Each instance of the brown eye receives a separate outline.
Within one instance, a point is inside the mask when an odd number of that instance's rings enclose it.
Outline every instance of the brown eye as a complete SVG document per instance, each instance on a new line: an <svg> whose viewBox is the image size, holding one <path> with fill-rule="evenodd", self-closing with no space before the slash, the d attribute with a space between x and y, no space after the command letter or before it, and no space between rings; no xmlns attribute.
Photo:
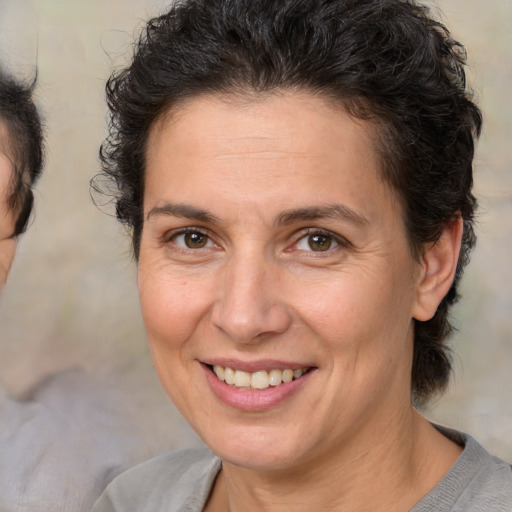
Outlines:
<svg viewBox="0 0 512 512"><path fill-rule="evenodd" d="M208 241L208 237L200 233L194 232L192 233L186 233L184 237L184 241L187 247L192 248L200 248L205 247Z"/></svg>
<svg viewBox="0 0 512 512"><path fill-rule="evenodd" d="M308 244L312 251L325 251L331 248L333 241L332 237L319 234L314 235L310 235L308 238Z"/></svg>
<svg viewBox="0 0 512 512"><path fill-rule="evenodd" d="M316 232L305 236L300 239L297 244L297 249L305 251L324 252L334 248L339 245L334 236L327 233L320 233Z"/></svg>
<svg viewBox="0 0 512 512"><path fill-rule="evenodd" d="M208 236L198 231L189 231L191 232L180 233L174 236L172 240L177 245L189 249L201 249L212 245L212 243Z"/></svg>

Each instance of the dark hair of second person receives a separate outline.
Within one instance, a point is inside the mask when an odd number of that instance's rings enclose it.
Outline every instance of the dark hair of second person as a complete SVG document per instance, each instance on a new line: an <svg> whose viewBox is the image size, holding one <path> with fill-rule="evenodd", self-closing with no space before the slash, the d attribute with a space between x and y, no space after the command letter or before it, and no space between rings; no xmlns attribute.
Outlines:
<svg viewBox="0 0 512 512"><path fill-rule="evenodd" d="M16 237L25 231L33 206L33 196L32 187L42 172L44 155L42 123L32 97L35 82L29 85L23 83L15 79L0 68L0 121L5 127L6 140L2 140L2 150L10 159L12 166L12 173L9 189L7 193L7 206L15 215L15 221L14 230L11 236Z"/></svg>

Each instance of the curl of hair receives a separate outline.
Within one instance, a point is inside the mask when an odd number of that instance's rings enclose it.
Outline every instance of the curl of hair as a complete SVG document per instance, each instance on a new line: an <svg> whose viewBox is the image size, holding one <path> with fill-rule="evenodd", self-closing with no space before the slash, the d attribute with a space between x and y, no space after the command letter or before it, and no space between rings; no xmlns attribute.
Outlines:
<svg viewBox="0 0 512 512"><path fill-rule="evenodd" d="M412 375L412 390L415 403L420 404L447 385L451 368L447 339L450 333L449 308L457 299L457 286L475 239L472 222L477 202L471 192L474 143L481 130L481 114L466 88L464 68L466 55L463 46L452 38L446 28L432 17L428 8L412 1L390 0L187 0L176 2L169 12L149 21L136 46L131 65L113 75L107 83L107 99L110 110L110 133L100 151L103 173L115 182L117 188L116 207L118 219L132 229L134 253L138 254L143 221L145 154L149 131L156 121L188 99L205 94L255 95L283 91L303 91L336 101L355 117L366 120L377 128L376 147L382 161L383 178L397 193L403 205L405 222L412 252L418 259L427 244L436 242L446 226L461 216L465 226L456 279L431 321L415 323L414 357Z"/></svg>
<svg viewBox="0 0 512 512"><path fill-rule="evenodd" d="M42 171L44 158L43 141L43 129L39 114L33 101L32 96L35 85L35 80L29 85L24 84L7 75L0 69L0 119L6 126L8 137L7 143L13 167L13 173L7 200L8 207L17 214L13 236L17 236L24 232L31 214L34 200L32 188Z"/></svg>

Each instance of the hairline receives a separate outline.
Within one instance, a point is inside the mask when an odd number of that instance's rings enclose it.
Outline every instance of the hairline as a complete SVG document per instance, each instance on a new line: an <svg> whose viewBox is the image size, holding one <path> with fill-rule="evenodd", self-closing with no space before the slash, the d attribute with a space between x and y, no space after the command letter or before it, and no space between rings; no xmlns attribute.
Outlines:
<svg viewBox="0 0 512 512"><path fill-rule="evenodd" d="M382 117L374 113L371 118L356 115L349 106L351 102L363 105L368 112L373 112L371 101L363 97L348 98L344 99L328 88L322 89L298 85L286 86L285 85L265 90L259 90L247 85L230 84L221 89L215 90L207 89L186 94L161 109L147 128L144 155L144 161L141 202L140 208L142 217L142 221L138 238L138 246L134 246L134 254L137 261L140 250L140 242L146 218L144 214L144 201L147 166L147 154L149 145L156 133L178 121L181 115L186 112L188 106L201 99L211 99L229 105L248 105L265 102L269 98L284 95L293 95L317 98L324 102L327 107L340 110L347 114L350 118L364 128L379 164L378 173L383 184L388 187L399 206L407 237L408 244L412 257L418 261L422 252L422 248L416 245L407 228L406 207L406 198L393 183L389 175L389 168L392 157L386 149L386 141L389 129Z"/></svg>

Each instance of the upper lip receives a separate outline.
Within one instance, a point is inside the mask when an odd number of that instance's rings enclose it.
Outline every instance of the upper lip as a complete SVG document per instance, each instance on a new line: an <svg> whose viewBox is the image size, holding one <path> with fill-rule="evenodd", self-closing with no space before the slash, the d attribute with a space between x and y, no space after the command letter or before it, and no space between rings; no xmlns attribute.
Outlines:
<svg viewBox="0 0 512 512"><path fill-rule="evenodd" d="M251 373L257 371L277 369L283 370L288 369L296 370L295 369L311 368L312 364L272 359L263 359L252 361L245 361L237 359L227 358L212 358L210 359L202 360L201 362L206 365L215 366L220 366L226 368L230 368L235 370L239 370Z"/></svg>

